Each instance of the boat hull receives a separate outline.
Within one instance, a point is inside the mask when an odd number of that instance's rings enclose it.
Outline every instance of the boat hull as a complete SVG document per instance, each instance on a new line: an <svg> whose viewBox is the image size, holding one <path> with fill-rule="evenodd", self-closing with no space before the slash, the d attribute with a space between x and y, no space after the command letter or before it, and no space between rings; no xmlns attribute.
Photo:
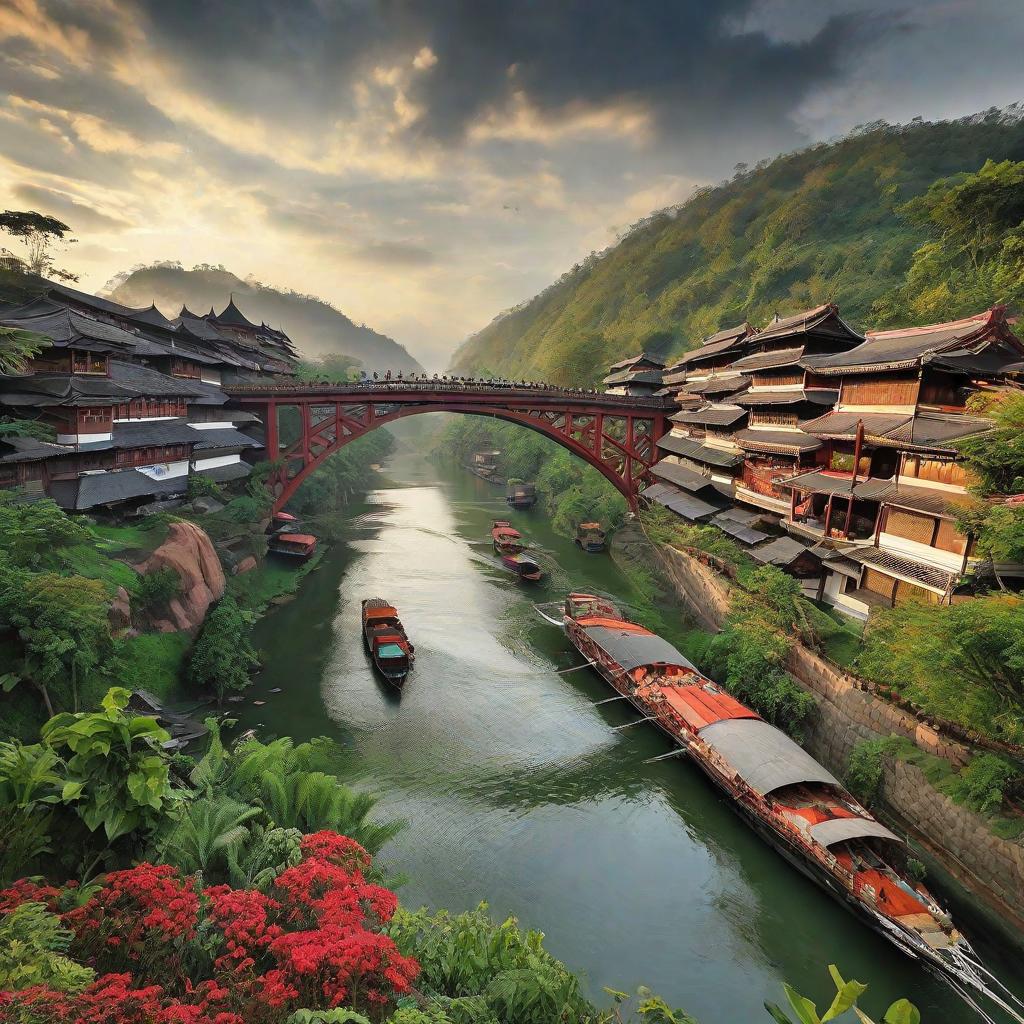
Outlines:
<svg viewBox="0 0 1024 1024"><path fill-rule="evenodd" d="M821 865L806 856L802 850L735 794L718 774L692 746L674 732L658 717L651 722L676 745L687 749L689 758L716 789L727 796L734 811L757 833L760 838L784 857L793 867L839 902L873 931L894 944L906 954L924 963L938 976L949 982L943 959L930 948L913 942L905 933L883 925L879 918ZM613 690L625 699L642 715L649 716L651 709L629 692L606 666L600 663L574 633L573 624L566 622L566 632L581 654L588 659Z"/></svg>
<svg viewBox="0 0 1024 1024"><path fill-rule="evenodd" d="M375 657L368 639L364 632L363 637L365 650L375 671L384 682L398 690L402 690L410 670L408 665L399 670L390 669L381 663L381 660Z"/></svg>

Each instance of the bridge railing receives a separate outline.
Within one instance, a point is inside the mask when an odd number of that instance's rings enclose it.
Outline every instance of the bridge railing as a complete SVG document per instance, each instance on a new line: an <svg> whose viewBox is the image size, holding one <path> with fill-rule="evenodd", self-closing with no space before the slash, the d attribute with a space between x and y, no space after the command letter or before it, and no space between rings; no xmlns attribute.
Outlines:
<svg viewBox="0 0 1024 1024"><path fill-rule="evenodd" d="M664 410L674 406L670 399L609 394L591 389L561 387L552 385L532 385L492 383L485 384L451 381L378 380L339 384L295 381L248 385L223 385L222 390L230 396L251 397L312 394L356 396L367 395L421 394L428 395L440 393L471 395L483 397L497 396L523 398L546 396L579 400L589 400L632 409Z"/></svg>

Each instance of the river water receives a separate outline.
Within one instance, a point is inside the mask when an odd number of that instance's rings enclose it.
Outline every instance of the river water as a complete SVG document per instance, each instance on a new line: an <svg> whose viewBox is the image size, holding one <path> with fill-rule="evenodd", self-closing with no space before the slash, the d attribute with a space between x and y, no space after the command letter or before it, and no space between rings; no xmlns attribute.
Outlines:
<svg viewBox="0 0 1024 1024"><path fill-rule="evenodd" d="M604 985L629 992L644 984L707 1024L743 1024L769 1021L762 1000L783 1001L783 978L826 1007L833 993L825 967L834 961L847 976L872 982L865 1006L878 1014L899 995L913 999L929 1024L965 1024L978 1019L945 988L808 882L752 833L694 767L676 760L643 764L671 747L651 726L612 731L637 717L620 703L592 706L611 692L590 670L558 675L581 660L561 632L535 615L532 602L558 599L569 589L596 589L629 604L632 587L608 555L586 555L550 530L541 512L508 513L501 491L457 467L438 467L406 451L384 466L382 486L331 524L341 536L292 602L275 610L255 627L265 665L249 695L266 705L237 705L240 726L258 726L260 735L333 736L349 751L349 780L380 795L379 816L403 818L408 828L381 853L387 868L409 878L399 893L405 905L462 910L487 900L495 917L509 914L546 934L546 947L582 975L589 993L600 1002ZM373 675L360 640L360 600L381 595L396 604L417 650L416 666L400 699ZM496 564L488 542L493 518L512 518L540 552L551 579L539 589L519 584ZM981 952L1005 975L1008 966L971 931Z"/></svg>

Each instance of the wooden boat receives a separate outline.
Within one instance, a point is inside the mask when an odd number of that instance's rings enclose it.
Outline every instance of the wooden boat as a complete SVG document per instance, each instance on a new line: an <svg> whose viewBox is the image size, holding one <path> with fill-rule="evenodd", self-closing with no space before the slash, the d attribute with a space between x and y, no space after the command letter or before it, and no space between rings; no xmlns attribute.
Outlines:
<svg viewBox="0 0 1024 1024"><path fill-rule="evenodd" d="M280 511L273 514L267 528L267 533L270 534L293 531L297 528L298 521L297 517L287 512Z"/></svg>
<svg viewBox="0 0 1024 1024"><path fill-rule="evenodd" d="M514 573L522 580L536 582L542 579L542 572L538 563L529 555L523 552L511 554L505 554L501 556L502 564Z"/></svg>
<svg viewBox="0 0 1024 1024"><path fill-rule="evenodd" d="M522 536L508 521L498 520L493 523L491 534L494 550L500 554L512 555L523 551L525 546L522 542Z"/></svg>
<svg viewBox="0 0 1024 1024"><path fill-rule="evenodd" d="M364 643L375 667L387 683L399 689L403 687L415 657L415 648L408 638L395 608L382 598L371 598L362 600L362 628Z"/></svg>
<svg viewBox="0 0 1024 1024"><path fill-rule="evenodd" d="M576 530L575 542L582 550L591 553L597 553L603 551L605 547L606 535L599 522L580 523Z"/></svg>
<svg viewBox="0 0 1024 1024"><path fill-rule="evenodd" d="M502 480L498 479L498 462L501 457L501 452L496 450L474 452L470 461L465 467L482 479L495 484L500 484Z"/></svg>
<svg viewBox="0 0 1024 1024"><path fill-rule="evenodd" d="M268 543L268 551L277 555L305 561L314 554L317 548L317 538L312 535L293 533L279 533L272 536Z"/></svg>
<svg viewBox="0 0 1024 1024"><path fill-rule="evenodd" d="M969 1001L961 986L969 986L997 1003L1017 1021L1024 1020L1008 1002L1017 999L1004 989L1005 999L992 988L1000 984L984 967L945 909L910 871L906 843L878 821L831 774L796 743L706 677L667 641L623 616L612 603L592 594L570 593L565 602L561 622L572 642L613 688L676 743L730 799L733 806L755 831L798 869L908 955L923 962Z"/></svg>
<svg viewBox="0 0 1024 1024"><path fill-rule="evenodd" d="M507 485L506 502L513 508L522 510L532 507L537 501L535 484L518 480L514 481L510 480Z"/></svg>

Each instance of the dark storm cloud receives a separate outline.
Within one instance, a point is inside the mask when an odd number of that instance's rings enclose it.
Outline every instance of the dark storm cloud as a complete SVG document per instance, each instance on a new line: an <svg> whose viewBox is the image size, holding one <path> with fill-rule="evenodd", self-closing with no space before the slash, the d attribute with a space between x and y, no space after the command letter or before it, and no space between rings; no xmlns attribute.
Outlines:
<svg viewBox="0 0 1024 1024"><path fill-rule="evenodd" d="M594 3L590 0L512 2L449 0L428 4L350 0L326 5L316 0L184 0L141 0L149 36L188 68L189 81L237 110L295 118L307 124L320 117L335 116L351 101L351 84L366 77L374 67L401 60L407 64L421 46L430 46L438 62L410 83L410 98L424 110L414 130L442 140L455 140L488 109L500 106L518 90L541 112L558 112L579 104L634 103L655 113L661 133L735 127L766 121L779 125L813 88L839 76L842 62L878 35L893 19L882 15L830 18L812 39L798 42L772 40L763 32L730 32L756 4L751 0L647 0L643 3Z"/></svg>
<svg viewBox="0 0 1024 1024"><path fill-rule="evenodd" d="M14 195L33 208L62 220L73 226L73 229L100 230L108 232L123 230L130 226L126 221L103 213L86 203L78 201L67 194L27 183L21 183L12 188Z"/></svg>

